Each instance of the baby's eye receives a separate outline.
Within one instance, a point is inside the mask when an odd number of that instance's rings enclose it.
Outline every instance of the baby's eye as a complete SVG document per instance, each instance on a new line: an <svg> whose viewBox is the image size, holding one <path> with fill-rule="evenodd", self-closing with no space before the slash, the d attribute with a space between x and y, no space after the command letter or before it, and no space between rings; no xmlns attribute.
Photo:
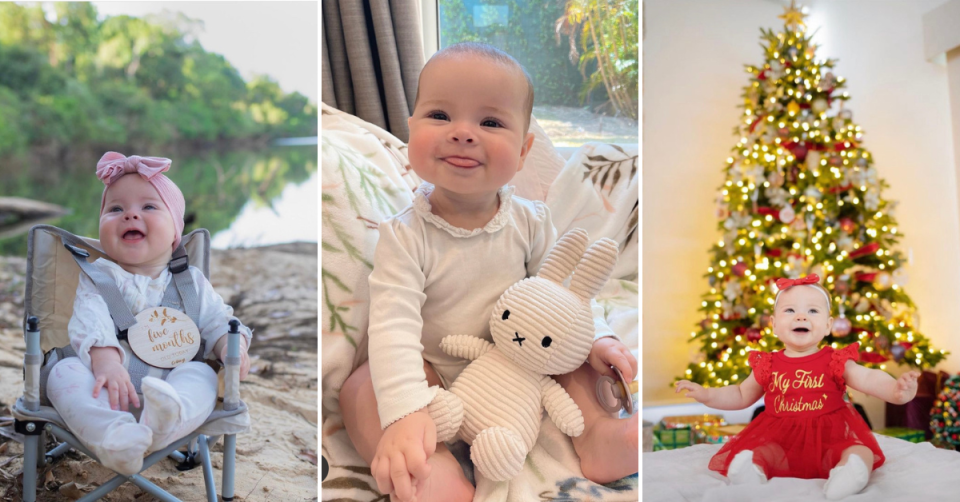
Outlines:
<svg viewBox="0 0 960 502"><path fill-rule="evenodd" d="M794 309L792 308L786 308L784 311L784 312L789 313L794 313Z"/></svg>
<svg viewBox="0 0 960 502"><path fill-rule="evenodd" d="M810 313L817 314L815 313L819 313L819 310L814 308L815 309L810 309Z"/></svg>
<svg viewBox="0 0 960 502"><path fill-rule="evenodd" d="M492 119L486 119L481 122L481 126L484 127L502 127L502 125L499 121Z"/></svg>
<svg viewBox="0 0 960 502"><path fill-rule="evenodd" d="M436 111L428 113L427 117L430 118L437 120L448 120L448 115L444 112L439 111Z"/></svg>
<svg viewBox="0 0 960 502"><path fill-rule="evenodd" d="M112 206L109 210L109 212L115 212L122 211L122 208L119 206Z"/></svg>
<svg viewBox="0 0 960 502"><path fill-rule="evenodd" d="M143 209L147 209L152 210L157 209L157 206L153 204L146 204Z"/></svg>

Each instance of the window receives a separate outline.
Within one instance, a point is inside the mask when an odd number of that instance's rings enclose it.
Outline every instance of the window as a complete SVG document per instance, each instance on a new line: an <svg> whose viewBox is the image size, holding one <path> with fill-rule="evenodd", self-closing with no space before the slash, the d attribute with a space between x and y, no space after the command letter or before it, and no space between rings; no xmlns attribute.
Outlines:
<svg viewBox="0 0 960 502"><path fill-rule="evenodd" d="M424 47L428 58L438 49L466 40L491 44L514 56L530 74L536 90L533 114L557 147L575 147L589 141L636 144L638 140L638 0L552 0L542 1L520 0L423 0ZM586 22L592 22L593 34L584 49L581 35L592 32ZM607 64L608 72L598 71L597 53ZM594 40L602 40L599 45L606 50L595 50Z"/></svg>

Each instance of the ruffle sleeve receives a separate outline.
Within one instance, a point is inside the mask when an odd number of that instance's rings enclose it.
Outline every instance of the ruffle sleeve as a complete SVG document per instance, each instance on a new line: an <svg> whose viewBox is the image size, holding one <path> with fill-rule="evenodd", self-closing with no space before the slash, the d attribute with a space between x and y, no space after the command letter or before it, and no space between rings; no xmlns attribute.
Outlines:
<svg viewBox="0 0 960 502"><path fill-rule="evenodd" d="M748 357L748 361L755 379L759 383L761 387L766 388L770 376L772 360L772 353L761 351L751 351Z"/></svg>
<svg viewBox="0 0 960 502"><path fill-rule="evenodd" d="M855 342L839 350L835 350L831 357L831 361L829 367L829 371L841 389L846 389L846 384L844 376L845 370L845 364L847 360L859 361L859 342Z"/></svg>

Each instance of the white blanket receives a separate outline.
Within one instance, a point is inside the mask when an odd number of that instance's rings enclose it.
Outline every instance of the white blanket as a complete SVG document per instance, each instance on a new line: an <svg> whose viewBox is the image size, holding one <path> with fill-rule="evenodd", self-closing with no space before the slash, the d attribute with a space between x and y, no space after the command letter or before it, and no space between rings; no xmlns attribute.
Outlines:
<svg viewBox="0 0 960 502"><path fill-rule="evenodd" d="M707 469L709 459L720 449L720 445L695 445L688 448L643 453L643 502L758 502L785 501L810 502L825 501L822 491L825 480L810 480L795 478L775 478L761 486L728 485L725 477ZM960 478L960 453L935 448L929 443L916 444L882 435L875 435L886 457L885 464L872 473L870 483L863 491L844 500L856 502L960 501L958 485Z"/></svg>

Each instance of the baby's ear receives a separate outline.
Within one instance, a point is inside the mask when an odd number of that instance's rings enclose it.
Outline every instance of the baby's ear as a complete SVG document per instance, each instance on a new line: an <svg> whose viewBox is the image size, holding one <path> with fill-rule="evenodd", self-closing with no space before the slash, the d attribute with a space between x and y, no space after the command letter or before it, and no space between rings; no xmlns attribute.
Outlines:
<svg viewBox="0 0 960 502"><path fill-rule="evenodd" d="M593 298L597 295L609 278L616 264L618 256L618 246L612 239L602 238L588 248L576 268L571 283L570 290L582 298L588 300Z"/></svg>
<svg viewBox="0 0 960 502"><path fill-rule="evenodd" d="M579 227L569 231L560 238L549 253L537 275L560 285L572 273L583 254L588 240L587 232Z"/></svg>

